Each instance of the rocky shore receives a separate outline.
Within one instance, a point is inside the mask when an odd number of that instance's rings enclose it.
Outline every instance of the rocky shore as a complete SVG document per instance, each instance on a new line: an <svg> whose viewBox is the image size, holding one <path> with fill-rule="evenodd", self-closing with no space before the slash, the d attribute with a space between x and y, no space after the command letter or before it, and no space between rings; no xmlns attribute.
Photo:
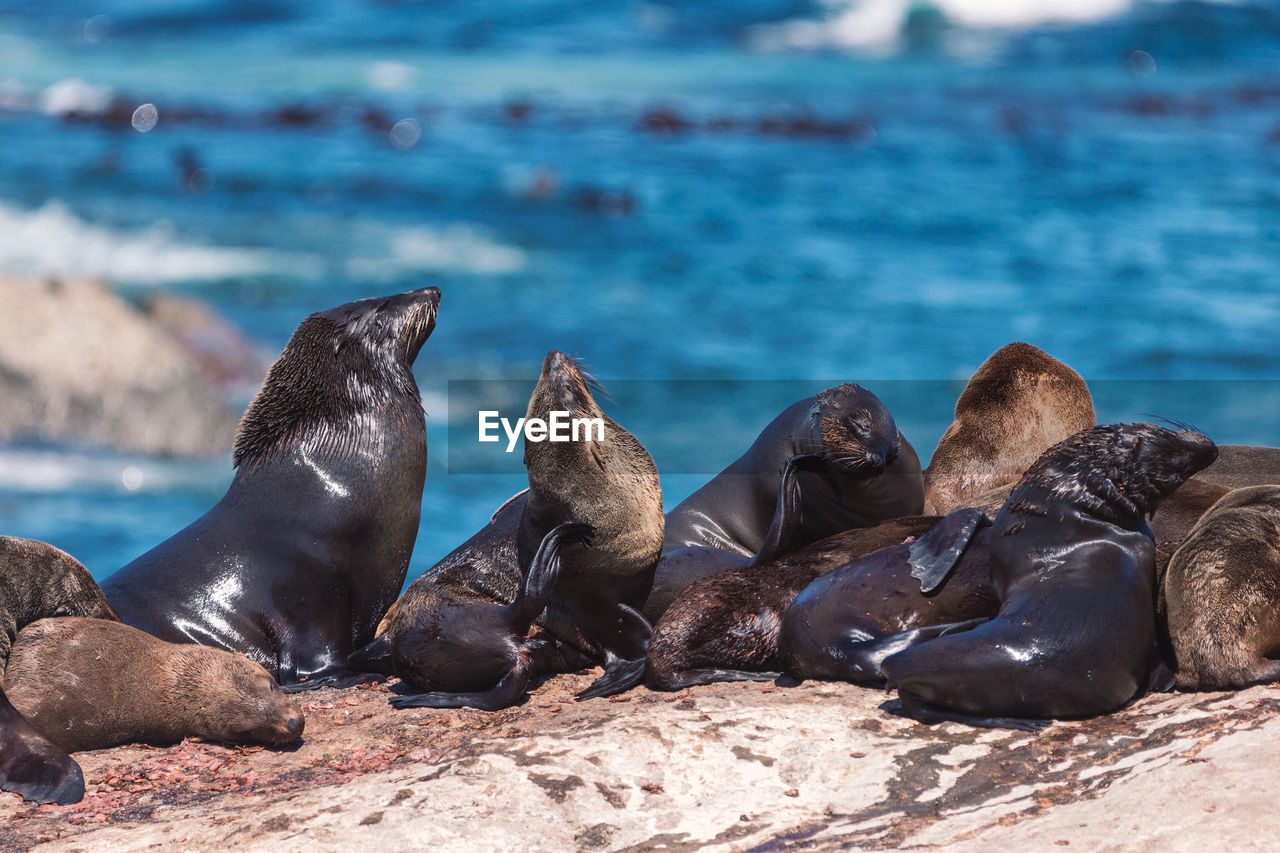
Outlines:
<svg viewBox="0 0 1280 853"><path fill-rule="evenodd" d="M168 456L209 456L228 453L246 394L250 394L265 373L267 358L232 326L197 301L162 294L151 299L145 309L132 305L103 284L89 281L29 281L0 276L0 394L6 402L0 409L0 442L32 438Z"/></svg>
<svg viewBox="0 0 1280 853"><path fill-rule="evenodd" d="M189 742L170 748L124 747L77 755L89 784L87 797L75 807L35 807L7 794L0 803L0 848L43 851L175 849L376 850L440 848L559 850L939 849L1259 849L1276 808L1270 782L1280 751L1280 687L1260 687L1237 693L1151 695L1113 716L1054 724L1040 734L974 729L952 723L931 728L881 711L886 694L849 685L810 683L789 690L761 684L718 684L665 695L639 689L612 699L577 703L571 698L592 676L558 676L537 689L524 706L497 712L390 709L387 686L303 694L308 724L302 746L285 752Z"/></svg>

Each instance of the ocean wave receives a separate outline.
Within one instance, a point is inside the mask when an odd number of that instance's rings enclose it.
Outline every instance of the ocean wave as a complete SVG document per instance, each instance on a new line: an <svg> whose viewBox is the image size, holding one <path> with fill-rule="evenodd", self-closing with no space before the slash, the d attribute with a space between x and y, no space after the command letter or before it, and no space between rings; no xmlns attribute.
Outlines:
<svg viewBox="0 0 1280 853"><path fill-rule="evenodd" d="M826 0L827 14L819 18L806 18L758 28L754 34L754 45L765 50L839 48L876 53L892 52L900 46L913 18L933 17L953 26L976 31L1018 31L1053 25L1082 25L1101 21L1129 13L1140 4L1140 0L930 0ZM1148 5L1168 4L1175 0L1144 0ZM1230 5L1235 0L1208 0Z"/></svg>
<svg viewBox="0 0 1280 853"><path fill-rule="evenodd" d="M28 276L58 276L96 278L119 282L149 284L218 279L268 273L296 260L268 250L201 245L180 241L169 223L160 222L141 230L121 230L81 220L63 204L55 200L33 210L0 203L0 269Z"/></svg>
<svg viewBox="0 0 1280 853"><path fill-rule="evenodd" d="M358 255L347 259L347 270L350 275L360 278L385 279L408 272L438 272L498 275L513 273L523 269L526 263L526 253L519 248L502 243L493 238L486 229L467 223L453 223L438 228L425 226L404 227L368 226L370 242L374 245L381 245L386 248L376 256Z"/></svg>
<svg viewBox="0 0 1280 853"><path fill-rule="evenodd" d="M56 449L48 449L16 446L0 448L0 492L12 492L50 494L75 490L85 490L127 493L158 493L180 488L203 488L225 476L226 462L209 463L163 462L147 459Z"/></svg>

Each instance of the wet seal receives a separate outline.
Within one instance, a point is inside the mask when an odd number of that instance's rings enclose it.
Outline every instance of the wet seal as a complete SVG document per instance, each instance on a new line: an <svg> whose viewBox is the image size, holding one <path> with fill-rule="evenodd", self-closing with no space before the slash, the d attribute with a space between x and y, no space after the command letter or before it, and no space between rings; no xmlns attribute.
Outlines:
<svg viewBox="0 0 1280 853"><path fill-rule="evenodd" d="M418 529L426 460L425 419L411 365L435 326L440 290L427 288L394 296L357 301L308 317L296 330L242 420L234 451L235 477L225 496L202 518L107 578L102 588L125 622L164 640L208 645L243 654L267 669L284 685L346 685L361 679L347 668L350 651L372 640L376 626L402 587Z"/></svg>
<svg viewBox="0 0 1280 853"><path fill-rule="evenodd" d="M1145 517L1155 512L1161 500L1217 457L1216 445L1204 434L1144 424L1098 426L1051 447L1025 474L997 516L990 534L991 584L1000 602L999 615L983 624L919 644L884 659L882 666L889 688L897 690L903 713L923 722L954 720L982 726L1037 729L1053 718L1087 717L1116 710L1141 692L1155 662L1155 544Z"/></svg>

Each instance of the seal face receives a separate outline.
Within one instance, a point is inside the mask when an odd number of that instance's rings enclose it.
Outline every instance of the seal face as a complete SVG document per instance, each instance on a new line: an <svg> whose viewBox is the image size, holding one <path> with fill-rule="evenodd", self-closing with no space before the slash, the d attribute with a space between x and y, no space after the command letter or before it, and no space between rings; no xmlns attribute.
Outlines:
<svg viewBox="0 0 1280 853"><path fill-rule="evenodd" d="M18 632L39 619L58 616L77 616L119 619L86 569L70 555L40 541L0 536L0 668L8 662ZM79 765L32 726L11 703L5 691L0 688L0 788L36 802L66 804L77 802L84 796L84 781Z"/></svg>
<svg viewBox="0 0 1280 853"><path fill-rule="evenodd" d="M528 407L528 417L546 419L551 411L567 412L574 418L602 419L604 439L526 443L525 458L530 488L500 507L490 524L417 580L397 602L381 639L360 652L358 660L383 659L406 683L427 693L392 700L397 707L474 707L491 710L518 702L535 673L571 670L602 662L606 674L578 698L589 698L623 690L640 680L651 627L638 611L649 591L662 540L661 494L656 469L647 452L631 434L601 412L592 395L590 382L573 360L555 351L548 354ZM533 624L541 631L529 637Z"/></svg>
<svg viewBox="0 0 1280 853"><path fill-rule="evenodd" d="M927 533L939 519L933 517L911 517L846 531L764 564L723 571L696 581L687 587L656 623L647 656L645 679L650 689L673 690L719 681L758 680L775 677L782 664L779 655L779 632L784 615L797 595L817 578L869 553L894 546Z"/></svg>
<svg viewBox="0 0 1280 853"><path fill-rule="evenodd" d="M882 402L874 394L858 385L844 383L793 404L768 425L747 452L667 514L663 556L645 612L655 620L688 585L699 578L755 561L759 564L854 527L868 527L885 520L920 514L925 493L918 457ZM794 479L796 496L789 506L784 491L789 476Z"/></svg>
<svg viewBox="0 0 1280 853"><path fill-rule="evenodd" d="M1205 514L1173 555L1161 583L1158 616L1166 628L1174 662L1176 687L1186 690L1229 690L1280 680L1280 661L1273 658L1280 646L1280 486L1265 485L1232 490Z"/></svg>
<svg viewBox="0 0 1280 853"><path fill-rule="evenodd" d="M299 326L243 418L234 451L235 477L224 498L202 518L106 579L102 588L127 623L170 642L193 642L238 652L262 665L285 685L349 682L352 676L346 667L351 650L372 640L375 626L402 586L417 533L426 459L425 421L411 364L434 328L440 292L434 287L389 297L361 300L310 316Z"/></svg>
<svg viewBox="0 0 1280 853"><path fill-rule="evenodd" d="M1095 412L1088 386L1076 371L1034 346L1016 341L997 350L975 371L956 403L954 419L939 441L924 476L926 488L924 512L934 514L948 514L976 496L1001 484L1012 483L1050 446L1095 424Z"/></svg>
<svg viewBox="0 0 1280 853"><path fill-rule="evenodd" d="M888 657L882 665L890 688L897 688L904 712L922 721L957 719L979 725L1028 727L1027 719L1088 716L1113 711L1138 694L1151 668L1155 634L1153 592L1156 550L1144 516L1154 513L1160 501L1216 458L1217 448L1206 435L1145 424L1096 426L1052 447L1026 472L995 520L991 534L991 583L1000 604L998 616L978 627L934 639Z"/></svg>
<svg viewBox="0 0 1280 853"><path fill-rule="evenodd" d="M300 738L304 726L302 712L262 667L239 655L214 648L163 642L119 622L81 618L42 619L22 629L4 674L12 702L27 722L66 752L104 748L130 742L174 743L190 736L235 743L287 744Z"/></svg>

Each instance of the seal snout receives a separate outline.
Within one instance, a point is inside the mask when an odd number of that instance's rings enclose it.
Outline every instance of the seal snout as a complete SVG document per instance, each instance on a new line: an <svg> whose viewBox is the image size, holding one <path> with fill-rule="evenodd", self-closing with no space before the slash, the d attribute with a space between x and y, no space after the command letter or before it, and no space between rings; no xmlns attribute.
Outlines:
<svg viewBox="0 0 1280 853"><path fill-rule="evenodd" d="M296 739L302 735L304 728L304 719L299 715L295 715L287 719L284 726L286 734L292 738Z"/></svg>

